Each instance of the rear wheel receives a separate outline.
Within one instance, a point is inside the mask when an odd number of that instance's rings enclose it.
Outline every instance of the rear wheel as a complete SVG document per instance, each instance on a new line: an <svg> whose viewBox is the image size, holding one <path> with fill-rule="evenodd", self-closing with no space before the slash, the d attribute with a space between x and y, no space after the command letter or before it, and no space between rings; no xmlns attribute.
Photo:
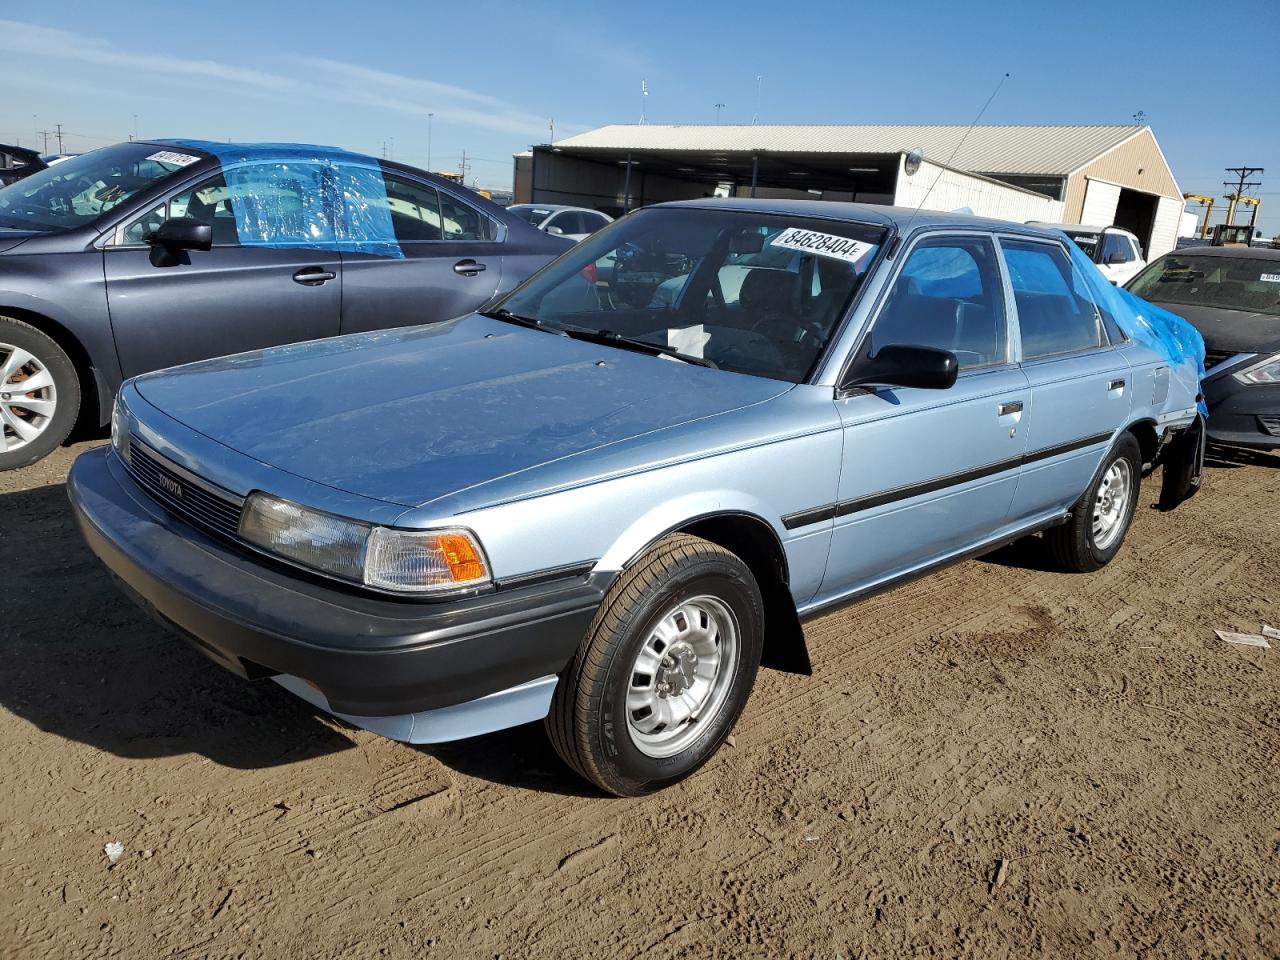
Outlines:
<svg viewBox="0 0 1280 960"><path fill-rule="evenodd" d="M67 437L75 423L80 404L79 378L69 357L52 339L34 327L16 319L0 316L0 471L14 469L38 461L58 447Z"/></svg>
<svg viewBox="0 0 1280 960"><path fill-rule="evenodd" d="M1118 552L1132 520L1140 492L1142 459L1139 444L1132 434L1125 433L1114 444L1089 489L1076 504L1068 523L1045 532L1045 540L1056 561L1068 570L1083 572L1096 570L1108 563Z"/></svg>
<svg viewBox="0 0 1280 960"><path fill-rule="evenodd" d="M623 573L606 595L571 666L560 680L546 725L554 748L571 767L605 791L621 796L641 795L676 782L694 772L716 752L740 715L754 682L763 645L764 610L759 588L748 567L735 555L701 538L680 534L667 536Z"/></svg>

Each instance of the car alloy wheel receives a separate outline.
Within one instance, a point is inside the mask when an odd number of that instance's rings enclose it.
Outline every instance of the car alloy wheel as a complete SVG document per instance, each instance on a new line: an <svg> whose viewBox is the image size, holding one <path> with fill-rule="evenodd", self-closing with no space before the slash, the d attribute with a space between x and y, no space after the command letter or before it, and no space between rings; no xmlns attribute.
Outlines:
<svg viewBox="0 0 1280 960"><path fill-rule="evenodd" d="M14 345L0 342L0 453L16 451L27 446L41 436L53 421L58 402L56 386L52 373L41 360L29 351Z"/></svg>
<svg viewBox="0 0 1280 960"><path fill-rule="evenodd" d="M1132 488L1132 470L1128 460L1121 458L1115 460L1106 471L1096 491L1092 519L1092 535L1095 547L1104 551L1108 549L1126 527Z"/></svg>
<svg viewBox="0 0 1280 960"><path fill-rule="evenodd" d="M670 757L686 749L702 730L701 722L713 720L726 702L736 667L739 650L739 627L733 611L720 599L705 595L676 603L661 615L634 659L626 701L628 733L638 750L652 758Z"/></svg>

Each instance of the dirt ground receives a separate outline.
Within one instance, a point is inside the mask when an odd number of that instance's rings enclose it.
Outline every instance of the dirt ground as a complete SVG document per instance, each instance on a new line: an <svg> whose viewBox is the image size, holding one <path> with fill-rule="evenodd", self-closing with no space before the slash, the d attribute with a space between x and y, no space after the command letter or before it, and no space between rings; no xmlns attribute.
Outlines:
<svg viewBox="0 0 1280 960"><path fill-rule="evenodd" d="M1225 645L1212 628L1257 631L1262 620L1280 628L1280 456L1215 463L1203 495L1168 515L1149 509L1158 487L1148 480L1135 528L1116 563L1094 576L1052 573L1033 542L952 569L811 624L812 678L764 671L730 747L696 778L653 798L620 801L595 795L563 769L536 725L444 747L411 748L332 722L270 683L248 684L218 669L136 612L82 545L69 519L62 478L79 447L0 480L0 956L7 957L951 957L1280 957L1280 651ZM125 846L113 868L103 852L108 841Z"/></svg>

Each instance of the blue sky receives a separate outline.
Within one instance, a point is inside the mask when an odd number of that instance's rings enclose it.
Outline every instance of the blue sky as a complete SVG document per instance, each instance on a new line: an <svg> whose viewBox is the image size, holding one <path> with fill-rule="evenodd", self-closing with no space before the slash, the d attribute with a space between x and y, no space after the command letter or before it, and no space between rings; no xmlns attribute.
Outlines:
<svg viewBox="0 0 1280 960"><path fill-rule="evenodd" d="M982 122L1013 123L1124 123L1143 110L1184 191L1221 195L1224 166L1265 166L1262 225L1268 234L1280 232L1280 98L1273 72L1280 41L1280 1L1240 0L1228 9L1206 2L933 2L681 3L429 3L221 2L212 6L0 2L0 56L5 76L0 108L0 141L32 143L36 131L62 123L67 151L79 151L127 138L137 121L140 135L325 142L426 165L430 111L433 169L456 169L463 150L475 159L471 170L481 185L510 185L511 153L547 139L552 118L557 136L640 117L640 79L648 79L650 122L713 122L720 102L724 122L750 122L757 106L756 76L763 75L760 122L970 122L1004 72L1012 74Z"/></svg>

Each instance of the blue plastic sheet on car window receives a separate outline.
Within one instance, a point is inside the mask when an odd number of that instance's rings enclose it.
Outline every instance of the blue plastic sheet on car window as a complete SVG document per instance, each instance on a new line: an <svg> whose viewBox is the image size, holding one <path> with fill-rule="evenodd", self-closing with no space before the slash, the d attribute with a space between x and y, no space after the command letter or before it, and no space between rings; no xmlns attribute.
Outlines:
<svg viewBox="0 0 1280 960"><path fill-rule="evenodd" d="M1186 366L1195 371L1197 382L1203 380L1205 348L1202 336L1191 323L1171 312L1148 302L1109 282L1089 258L1075 243L1068 240L1067 246L1074 264L1099 306L1111 314L1118 325L1130 339L1149 348L1166 359L1172 367ZM1208 414L1202 399L1197 403L1202 413Z"/></svg>
<svg viewBox="0 0 1280 960"><path fill-rule="evenodd" d="M204 151L219 159L240 245L244 246L334 250L394 258L405 256L395 235L385 181L380 167L375 159L332 147L303 144L232 144L192 140L171 140L164 143Z"/></svg>

